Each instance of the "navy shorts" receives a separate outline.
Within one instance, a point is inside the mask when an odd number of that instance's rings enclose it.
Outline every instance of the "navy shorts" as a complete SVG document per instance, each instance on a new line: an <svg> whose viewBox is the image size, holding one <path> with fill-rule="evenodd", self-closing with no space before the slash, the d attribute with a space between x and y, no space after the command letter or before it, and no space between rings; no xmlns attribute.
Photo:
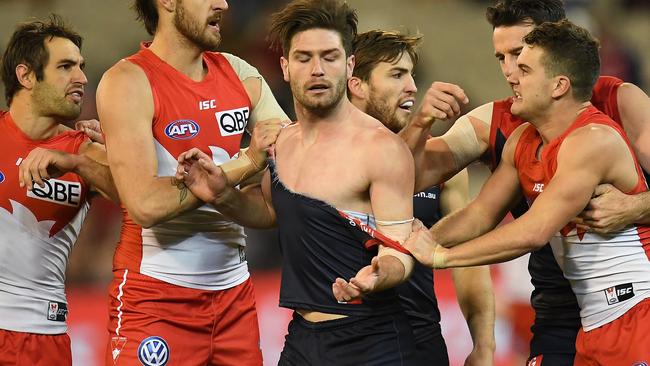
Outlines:
<svg viewBox="0 0 650 366"><path fill-rule="evenodd" d="M426 366L449 366L449 362L448 353L445 341L440 331L440 326L435 326L429 323L411 322L415 339L416 347L416 351L417 365Z"/></svg>
<svg viewBox="0 0 650 366"><path fill-rule="evenodd" d="M534 325L531 329L533 332L533 337L531 341L530 354L528 365L541 366L541 365L564 366L572 366L574 363L576 348L575 349L576 340L579 328L554 326L550 325Z"/></svg>
<svg viewBox="0 0 650 366"><path fill-rule="evenodd" d="M283 366L329 366L333 365L350 366L366 365L370 366L417 365L415 358L415 343L412 331L405 314L401 313L368 317L350 316L345 318L315 323L307 321L294 312L293 318L289 325L284 347L278 365Z"/></svg>

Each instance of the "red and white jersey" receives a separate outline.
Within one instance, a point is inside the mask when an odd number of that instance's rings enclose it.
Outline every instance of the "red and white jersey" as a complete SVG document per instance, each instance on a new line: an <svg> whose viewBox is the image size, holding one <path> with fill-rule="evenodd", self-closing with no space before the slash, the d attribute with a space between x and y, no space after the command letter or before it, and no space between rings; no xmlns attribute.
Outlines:
<svg viewBox="0 0 650 366"><path fill-rule="evenodd" d="M147 48L146 43L139 52L126 59L142 68L149 81L154 99L154 114L152 126L156 152L158 176L174 176L179 154L194 147L212 156L213 161L219 165L235 157L239 150L241 139L246 127L251 109L250 99L240 79L227 58L219 53L204 52L203 60L208 70L204 79L198 82L192 80L166 63ZM215 290L230 288L244 282L249 276L244 253L245 239L243 228L226 218L209 205L206 205L148 229L138 225L129 218L128 213L124 209L124 221L120 239L114 259L114 270L128 269L175 285L198 289Z"/></svg>
<svg viewBox="0 0 650 366"><path fill-rule="evenodd" d="M599 327L616 319L642 300L650 296L650 226L632 225L611 234L603 235L576 229L575 224L569 223L549 241L555 258L569 281L578 301L583 328L587 331ZM561 135L544 146L539 161L536 155L542 140L534 126L530 125L523 132L517 144L515 155L515 162L518 172L520 183L526 197L531 204L553 177L557 166L557 155L562 143L567 136L576 129L591 124L600 124L608 126L616 130L626 142L630 151L634 155L633 151L621 127L615 122L592 106L580 114L574 123ZM647 191L648 187L641 169L635 158L638 181L636 187L627 194L634 194Z"/></svg>
<svg viewBox="0 0 650 366"><path fill-rule="evenodd" d="M65 272L70 251L76 240L89 205L86 200L88 189L86 183L76 174L68 173L58 178L45 181L45 187L34 186L33 192L19 186L18 172L20 162L36 147L58 150L76 154L80 146L87 138L83 133L74 131L66 132L45 140L31 140L17 127L9 112L0 112L0 145L3 151L0 161L0 250L0 329L45 334L60 334L66 331L67 304L64 290Z"/></svg>

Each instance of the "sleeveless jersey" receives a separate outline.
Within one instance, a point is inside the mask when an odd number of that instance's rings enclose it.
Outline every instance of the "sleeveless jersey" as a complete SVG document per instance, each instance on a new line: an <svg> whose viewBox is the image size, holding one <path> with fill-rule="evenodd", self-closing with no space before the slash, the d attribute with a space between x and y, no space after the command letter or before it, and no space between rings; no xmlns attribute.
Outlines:
<svg viewBox="0 0 650 366"><path fill-rule="evenodd" d="M280 293L280 306L293 309L302 309L337 314L363 316L376 316L400 311L399 302L394 288L364 296L362 302L338 303L332 292L332 285L337 277L348 279L356 275L360 269L370 264L372 258L377 255L377 248L367 249L368 243L375 240L350 219L343 217L338 210L325 202L290 191L278 178L274 160L270 160L269 167L272 178L271 190L273 204L277 218L279 241L282 254L282 275ZM374 218L367 214L352 212L346 214L368 226L374 226Z"/></svg>
<svg viewBox="0 0 650 366"><path fill-rule="evenodd" d="M231 159L238 153L242 135L246 126L251 108L250 100L239 78L226 58L218 53L204 52L203 61L208 71L204 79L198 82L191 80L158 57L144 44L140 51L127 59L142 69L149 80L154 102L154 116L152 120L152 130L155 143L158 176L174 176L177 164L176 158L180 153L195 147L210 155L217 166ZM244 250L245 242L243 228L229 220L209 205L205 205L147 229L135 224L124 208L123 227L114 259L114 270L129 269L178 286L208 290L220 290L242 284L249 276Z"/></svg>
<svg viewBox="0 0 650 366"><path fill-rule="evenodd" d="M568 224L550 240L550 244L556 259L570 283L579 303L583 329L588 331L613 321L642 300L650 296L650 226L634 225L606 235L601 235L576 229L575 224ZM548 143L542 151L540 161L536 156L539 147L542 143L541 137L532 125L526 128L518 141L515 153L515 161L521 186L527 199L532 203L548 183L553 178L557 165L557 155L565 138L578 128L591 124L600 124L613 128L625 139L632 154L634 153L621 127L594 107L590 107L580 114L574 123L561 135ZM641 169L635 157L638 182L634 190L625 193L634 194L647 191L647 185Z"/></svg>
<svg viewBox="0 0 650 366"><path fill-rule="evenodd" d="M540 249L531 253L528 266L534 291L531 296L531 304L535 311L537 325L558 325L573 328L577 332L580 325L578 304L569 284L555 260L550 246L546 245ZM511 114L512 97L494 102L493 113L490 128L490 139L489 154L491 170L494 170L500 161L504 146L507 139L515 129L525 121ZM617 89L624 82L616 77L601 76L594 87L591 101L594 106L608 115L616 122L620 124L620 117L618 112ZM526 200L522 198L511 211L515 218L524 214L529 209Z"/></svg>
<svg viewBox="0 0 650 366"><path fill-rule="evenodd" d="M427 327L434 326L440 332L440 313L434 289L434 271L427 267L416 261L412 274L407 281L397 286L396 289L399 296L402 307L409 318L411 325ZM442 189L442 185L430 188L414 195L413 203L414 217L422 221L425 226L429 228L435 224L442 216L440 209L440 196Z"/></svg>
<svg viewBox="0 0 650 366"><path fill-rule="evenodd" d="M85 182L76 174L68 173L58 178L46 180L44 187L35 186L32 192L19 186L18 174L20 162L36 147L57 150L75 154L87 137L81 132L69 131L45 140L32 140L17 127L9 112L0 112L0 143L3 152L0 164L0 260L0 329L41 334L60 334L66 332L67 303L64 290L65 272L70 251L76 240L88 207L86 200L88 188Z"/></svg>

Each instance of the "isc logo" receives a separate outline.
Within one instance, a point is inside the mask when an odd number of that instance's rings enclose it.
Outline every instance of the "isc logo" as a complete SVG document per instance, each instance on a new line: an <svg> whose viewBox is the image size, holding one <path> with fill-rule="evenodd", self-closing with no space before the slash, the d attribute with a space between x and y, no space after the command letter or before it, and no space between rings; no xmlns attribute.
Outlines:
<svg viewBox="0 0 650 366"><path fill-rule="evenodd" d="M610 287L604 290L606 297L608 305L612 305L629 299L634 297L633 285L630 283L627 284Z"/></svg>
<svg viewBox="0 0 650 366"><path fill-rule="evenodd" d="M229 136L243 133L248 122L249 114L249 107L244 107L242 108L218 112L215 115L217 119L220 130L222 136Z"/></svg>
<svg viewBox="0 0 650 366"><path fill-rule="evenodd" d="M189 139L194 137L198 134L200 130L199 125L195 122L191 120L177 120L168 124L165 129L165 134L169 137L173 139L180 140Z"/></svg>
<svg viewBox="0 0 650 366"><path fill-rule="evenodd" d="M32 191L27 191L27 196L33 198L74 207L79 206L81 194L81 184L77 182L72 182L53 179L44 180L44 188L34 184Z"/></svg>
<svg viewBox="0 0 650 366"><path fill-rule="evenodd" d="M199 101L199 110L203 110L214 109L216 108L216 100L212 99L212 100Z"/></svg>
<svg viewBox="0 0 650 366"><path fill-rule="evenodd" d="M543 192L544 186L544 184L542 183L534 183L533 190L533 192Z"/></svg>

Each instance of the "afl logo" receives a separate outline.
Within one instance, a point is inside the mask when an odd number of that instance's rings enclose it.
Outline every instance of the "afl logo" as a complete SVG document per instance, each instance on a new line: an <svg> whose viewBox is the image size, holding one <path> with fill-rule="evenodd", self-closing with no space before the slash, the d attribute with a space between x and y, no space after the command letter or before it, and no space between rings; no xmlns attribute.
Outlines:
<svg viewBox="0 0 650 366"><path fill-rule="evenodd" d="M192 120L177 120L168 124L165 129L165 134L169 137L173 139L180 140L190 139L194 137L198 134L200 129L198 124Z"/></svg>
<svg viewBox="0 0 650 366"><path fill-rule="evenodd" d="M1 170L0 172L0 183L3 183L5 179L5 176Z"/></svg>
<svg viewBox="0 0 650 366"><path fill-rule="evenodd" d="M169 360L170 351L167 344L163 338L156 336L150 336L141 342L138 348L138 356L141 363L145 366L165 366Z"/></svg>

